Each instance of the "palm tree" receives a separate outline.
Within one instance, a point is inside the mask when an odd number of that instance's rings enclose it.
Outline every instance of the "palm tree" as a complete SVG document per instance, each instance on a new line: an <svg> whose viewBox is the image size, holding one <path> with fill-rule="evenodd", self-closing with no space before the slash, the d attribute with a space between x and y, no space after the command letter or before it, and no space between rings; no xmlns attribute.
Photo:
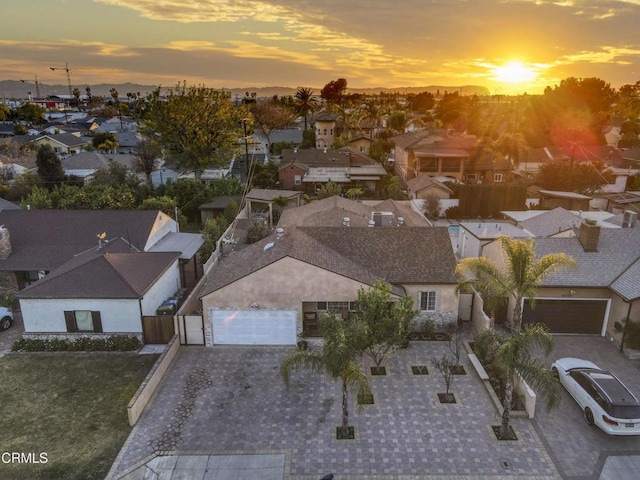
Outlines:
<svg viewBox="0 0 640 480"><path fill-rule="evenodd" d="M456 272L461 278L458 283L457 290L470 286L480 293L489 308L495 307L503 298L507 297L513 299L513 316L511 322L512 330L517 333L521 330L523 299L528 299L533 309L535 302L535 294L540 283L549 275L559 270L571 267L575 269L576 263L573 258L563 253L548 254L536 260L534 240L520 240L502 235L499 240L504 255L505 265L504 269L499 268L493 261L485 257L470 257L461 259L456 268Z"/></svg>
<svg viewBox="0 0 640 480"><path fill-rule="evenodd" d="M304 115L305 124L304 125L304 130L307 130L308 124L308 114L312 113L316 110L318 106L318 100L314 97L314 93L312 89L308 88L301 87L296 91L294 95L295 105L296 110L301 114Z"/></svg>
<svg viewBox="0 0 640 480"><path fill-rule="evenodd" d="M510 439L510 417L513 395L515 374L519 374L529 385L532 389L547 399L547 409L553 408L560 399L558 384L551 371L545 368L544 361L534 355L541 350L547 356L553 349L553 339L544 325L536 324L527 325L519 332L507 337L492 329L483 331L483 346L489 351L492 358L491 366L504 383L504 391L502 420L498 435L500 439Z"/></svg>
<svg viewBox="0 0 640 480"><path fill-rule="evenodd" d="M300 368L312 371L333 379L340 379L342 383L342 425L340 429L340 438L348 438L348 393L356 394L362 396L370 394L370 388L366 376L355 361L359 358L360 352L357 346L361 325L357 322L346 322L330 313L324 315L320 320L320 328L324 338L324 344L321 352L309 350L296 350L284 359L280 368L282 377L285 385L289 385L292 371Z"/></svg>
<svg viewBox="0 0 640 480"><path fill-rule="evenodd" d="M289 198L279 195L273 199L273 203L277 208L278 215L278 219L279 219L281 215L283 210L288 206L289 202Z"/></svg>

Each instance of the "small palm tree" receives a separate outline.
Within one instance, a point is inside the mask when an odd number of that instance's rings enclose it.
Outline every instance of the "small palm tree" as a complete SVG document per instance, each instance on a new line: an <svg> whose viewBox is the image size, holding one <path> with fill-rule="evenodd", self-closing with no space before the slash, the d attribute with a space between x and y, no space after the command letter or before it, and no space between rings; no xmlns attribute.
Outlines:
<svg viewBox="0 0 640 480"><path fill-rule="evenodd" d="M490 330L491 334L485 340L493 342L491 355L493 359L491 365L504 383L503 414L498 438L505 439L510 438L510 415L513 397L515 375L518 374L528 383L531 388L547 400L547 409L551 409L558 403L560 396L558 384L550 370L546 369L544 361L535 355L541 350L547 356L553 349L553 339L544 325L537 324L530 324L511 336L506 337L494 330Z"/></svg>
<svg viewBox="0 0 640 480"><path fill-rule="evenodd" d="M548 254L536 260L535 251L535 242L531 240L520 240L502 235L499 240L504 253L505 269L499 268L496 264L486 257L469 257L460 260L456 268L456 272L461 278L457 287L458 291L469 285L479 292L489 307L494 306L504 297L509 297L514 300L512 324L513 331L517 332L521 329L522 315L522 302L526 297L533 308L538 285L549 275L559 270L576 266L575 259L563 253Z"/></svg>
<svg viewBox="0 0 640 480"><path fill-rule="evenodd" d="M360 353L357 347L361 326L356 322L346 322L330 313L324 315L320 320L320 328L324 338L324 344L321 352L309 350L296 350L284 359L280 368L282 377L285 385L289 385L292 371L300 368L312 371L333 379L340 379L342 384L342 425L340 431L340 438L348 438L348 397L349 393L365 396L370 394L370 389L367 378L356 362Z"/></svg>
<svg viewBox="0 0 640 480"><path fill-rule="evenodd" d="M287 207L289 203L289 199L286 197L281 195L276 197L273 200L273 204L277 207L278 219L279 219L281 215L283 210Z"/></svg>
<svg viewBox="0 0 640 480"><path fill-rule="evenodd" d="M297 90L294 95L295 107L298 112L304 116L304 130L307 130L308 124L308 114L312 113L316 110L318 106L318 100L314 97L314 93L312 89L303 87Z"/></svg>

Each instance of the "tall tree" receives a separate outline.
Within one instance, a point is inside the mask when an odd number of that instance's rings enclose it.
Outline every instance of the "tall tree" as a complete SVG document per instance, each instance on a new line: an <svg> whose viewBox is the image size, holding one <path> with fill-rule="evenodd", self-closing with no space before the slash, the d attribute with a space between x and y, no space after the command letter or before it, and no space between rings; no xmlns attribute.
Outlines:
<svg viewBox="0 0 640 480"><path fill-rule="evenodd" d="M295 92L294 98L295 106L298 113L304 116L304 130L308 130L308 118L309 114L315 112L318 106L318 102L314 95L313 89L302 87Z"/></svg>
<svg viewBox="0 0 640 480"><path fill-rule="evenodd" d="M573 165L571 161L563 160L556 160L542 164L536 176L535 181L541 188L550 190L575 192L585 195L591 195L601 187L613 181L613 174L605 163L601 160L588 162L581 162Z"/></svg>
<svg viewBox="0 0 640 480"><path fill-rule="evenodd" d="M547 409L553 408L558 402L560 398L558 384L551 372L545 368L544 360L534 355L541 351L547 356L553 349L553 339L544 326L538 324L527 325L521 330L510 336L506 336L492 329L486 330L482 333L484 337L481 341L492 357L491 366L504 384L503 410L499 438L504 439L510 439L510 414L512 407L514 384L516 374L520 375L534 391L547 399Z"/></svg>
<svg viewBox="0 0 640 480"><path fill-rule="evenodd" d="M396 301L392 301L391 297L392 289L391 285L382 280L377 280L368 292L361 288L358 292L358 311L353 317L365 326L359 347L363 353L371 358L378 369L386 356L400 348L406 347L408 336L411 330L411 323L418 312L413 309L413 299L409 296L402 297Z"/></svg>
<svg viewBox="0 0 640 480"><path fill-rule="evenodd" d="M137 161L137 169L146 175L148 181L150 180L151 174L155 169L155 161L161 156L161 150L157 142L153 139L143 138L139 143L136 149Z"/></svg>
<svg viewBox="0 0 640 480"><path fill-rule="evenodd" d="M296 350L283 360L280 370L285 385L289 386L292 372L301 368L320 374L332 379L340 379L342 386L342 416L341 437L345 439L348 435L348 417L349 413L348 402L349 393L360 395L367 395L371 392L366 375L362 372L357 363L359 352L357 345L361 334L361 325L357 322L346 322L330 313L324 315L320 320L320 328L324 338L324 342L321 353L311 350Z"/></svg>
<svg viewBox="0 0 640 480"><path fill-rule="evenodd" d="M274 129L282 129L291 125L295 122L295 113L289 108L284 106L278 102L273 100L261 100L250 105L250 109L254 119L254 123L259 130L267 137L268 153L271 153L271 134Z"/></svg>
<svg viewBox="0 0 640 480"><path fill-rule="evenodd" d="M64 170L61 161L51 146L43 144L39 146L36 157L36 163L38 171L38 175L44 179L46 185L50 190L54 186L61 183L64 179Z"/></svg>
<svg viewBox="0 0 640 480"><path fill-rule="evenodd" d="M347 89L347 80L343 78L339 78L339 79L331 81L325 85L321 91L321 98L325 100L329 104L335 104L340 103L343 96Z"/></svg>
<svg viewBox="0 0 640 480"><path fill-rule="evenodd" d="M505 262L504 269L500 268L491 260L485 257L470 257L461 259L456 268L456 272L460 277L457 290L471 286L480 293L484 301L491 307L495 307L503 298L508 297L513 301L512 331L517 332L521 331L522 315L522 303L525 298L534 306L536 292L541 282L549 275L560 270L576 266L575 259L563 253L547 254L537 260L535 250L535 242L531 240L519 240L503 235L499 240Z"/></svg>
<svg viewBox="0 0 640 480"><path fill-rule="evenodd" d="M158 144L183 167L193 170L198 181L203 170L215 166L227 166L237 146L237 141L242 135L240 121L251 116L245 106L234 107L229 93L200 86L187 87L184 83L171 90L166 98L162 97L159 88L149 95L140 131L147 136L157 138Z"/></svg>

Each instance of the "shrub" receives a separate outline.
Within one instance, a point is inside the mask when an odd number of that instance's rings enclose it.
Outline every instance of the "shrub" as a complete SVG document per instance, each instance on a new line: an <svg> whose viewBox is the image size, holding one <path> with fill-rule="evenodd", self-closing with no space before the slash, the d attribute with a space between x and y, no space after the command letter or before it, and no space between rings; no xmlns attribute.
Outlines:
<svg viewBox="0 0 640 480"><path fill-rule="evenodd" d="M136 350L142 347L142 344L138 338L125 335L117 335L109 337L94 339L87 337L79 337L74 340L60 338L56 338L48 340L38 339L27 339L23 338L15 342L12 347L12 351L17 352L59 351L129 351Z"/></svg>

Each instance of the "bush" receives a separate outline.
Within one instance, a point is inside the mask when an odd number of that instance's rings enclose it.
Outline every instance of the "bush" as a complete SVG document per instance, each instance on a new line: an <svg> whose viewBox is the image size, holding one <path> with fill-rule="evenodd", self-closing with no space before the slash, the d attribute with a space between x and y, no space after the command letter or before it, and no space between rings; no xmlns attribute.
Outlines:
<svg viewBox="0 0 640 480"><path fill-rule="evenodd" d="M79 337L74 340L59 338L55 338L50 340L36 339L27 339L23 338L15 342L12 347L12 351L17 352L68 351L129 351L136 350L142 347L142 344L138 338L125 335L117 335L109 337L96 339L86 337Z"/></svg>

